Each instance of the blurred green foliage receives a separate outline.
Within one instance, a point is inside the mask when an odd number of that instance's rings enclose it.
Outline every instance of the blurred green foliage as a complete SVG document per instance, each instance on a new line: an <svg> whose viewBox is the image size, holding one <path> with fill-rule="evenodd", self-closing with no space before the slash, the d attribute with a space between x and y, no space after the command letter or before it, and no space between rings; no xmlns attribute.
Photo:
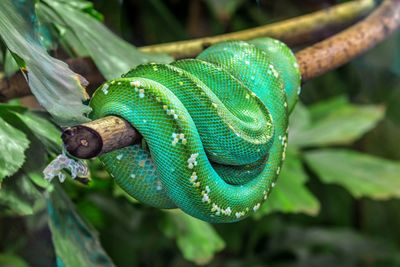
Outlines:
<svg viewBox="0 0 400 267"><path fill-rule="evenodd" d="M0 105L0 266L91 266L193 266L197 265L220 266L277 266L281 267L322 266L400 266L400 200L400 143L398 139L400 135L400 36L398 32L392 37L349 64L305 84L301 95L301 99L290 119L290 134L287 158L277 184L269 200L255 217L233 224L210 225L177 211L158 210L144 206L133 199L116 186L97 159L89 161L92 180L87 187L69 178L61 187L57 182L50 184L42 178L42 170L51 159L61 152L60 131L47 113L23 107L19 99ZM249 1L167 0L135 1L131 0L89 1L39 0L35 2L36 17L32 12L29 17L42 46L56 57L90 56L105 76L111 78L145 60L154 59L164 62L172 60L166 56L144 55L124 40L140 45L163 42L215 34L247 28L301 14L326 7L336 1ZM2 37L0 63L0 76L9 76L28 61ZM40 66L37 73L43 77L48 75ZM68 106L68 100L61 99L61 105ZM52 101L54 95L46 95L47 101ZM103 26L102 20L114 33ZM23 36L28 45L31 40Z"/></svg>

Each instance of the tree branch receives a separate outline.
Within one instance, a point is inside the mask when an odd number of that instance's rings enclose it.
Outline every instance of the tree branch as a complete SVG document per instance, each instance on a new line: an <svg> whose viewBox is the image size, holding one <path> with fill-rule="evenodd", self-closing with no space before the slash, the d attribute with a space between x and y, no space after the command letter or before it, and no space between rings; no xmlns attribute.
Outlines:
<svg viewBox="0 0 400 267"><path fill-rule="evenodd" d="M400 0L385 0L372 14L362 21L342 32L334 36L296 53L303 80L307 80L320 75L349 61L356 57L383 40L400 27ZM64 133L73 131L73 135L63 135L63 141L67 150L74 156L81 158L89 158L97 156L115 149L139 142L140 136L136 130L123 119L115 117L105 117L100 120L95 120L84 125L97 133L94 138L87 138L83 132L79 130L79 125L65 130ZM124 140L120 140L112 134L103 134L105 129L110 132L121 132L130 137ZM82 141L85 145L85 153L80 153L78 147L82 146ZM100 143L103 144L101 148L95 145Z"/></svg>
<svg viewBox="0 0 400 267"><path fill-rule="evenodd" d="M374 6L374 1L368 0L358 0L337 5L330 8L278 22L265 25L241 31L235 32L209 37L148 46L141 48L142 51L156 53L166 53L171 55L177 59L196 56L207 47L220 42L228 40L248 40L264 36L271 37L280 40L290 46L301 45L318 41L323 39L350 25L367 14Z"/></svg>
<svg viewBox="0 0 400 267"><path fill-rule="evenodd" d="M141 51L148 52L168 53L177 58L187 57L196 55L209 45L222 41L232 39L246 40L263 36L269 36L280 40L292 46L314 42L331 35L339 30L344 28L358 20L367 14L374 6L374 0L356 0L354 1L337 5L330 8L294 18L242 31L216 36L178 42L148 46L140 48ZM4 102L10 99L30 95L31 93L28 85L22 74L19 72L9 78L0 79L0 102ZM75 58L66 61L72 70L84 76L89 82L88 92L89 94L101 84L105 81L93 62L90 58Z"/></svg>

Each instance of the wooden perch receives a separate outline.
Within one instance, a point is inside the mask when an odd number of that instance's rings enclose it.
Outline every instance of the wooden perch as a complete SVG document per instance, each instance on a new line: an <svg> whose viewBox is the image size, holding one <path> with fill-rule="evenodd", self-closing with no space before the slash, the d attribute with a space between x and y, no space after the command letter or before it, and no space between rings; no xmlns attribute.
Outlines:
<svg viewBox="0 0 400 267"><path fill-rule="evenodd" d="M215 36L185 41L141 47L140 50L144 52L150 52L167 53L177 58L194 56L210 45L224 40L235 39L246 40L262 36L269 36L281 40L290 45L302 45L314 42L331 35L340 30L350 25L364 16L374 7L374 0L357 0L347 3L341 4L319 11L290 19L242 31ZM89 86L87 89L89 95L105 80L93 62L90 58L75 58L66 61L72 70L86 78L89 82ZM9 78L0 79L0 102L4 102L10 99L26 96L31 94L29 87L21 72L19 72Z"/></svg>
<svg viewBox="0 0 400 267"><path fill-rule="evenodd" d="M400 0L385 0L372 14L362 21L342 32L296 53L303 80L307 80L320 75L348 62L383 40L400 27ZM79 158L89 158L97 156L115 149L121 148L131 144L136 143L140 140L140 134L127 122L121 118L110 116L84 124L72 127L64 130L63 140L67 150L72 155ZM89 128L90 134L87 134Z"/></svg>

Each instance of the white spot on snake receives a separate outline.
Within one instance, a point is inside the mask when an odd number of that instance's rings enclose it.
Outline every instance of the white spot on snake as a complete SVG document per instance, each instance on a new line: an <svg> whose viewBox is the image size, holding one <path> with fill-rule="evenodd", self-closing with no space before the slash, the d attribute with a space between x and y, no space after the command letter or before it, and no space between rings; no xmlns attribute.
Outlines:
<svg viewBox="0 0 400 267"><path fill-rule="evenodd" d="M231 215L232 212L230 207L226 208L225 211L226 215L229 215L227 216Z"/></svg>
<svg viewBox="0 0 400 267"><path fill-rule="evenodd" d="M243 211L241 212L236 212L235 214L236 218L238 218L242 217L245 213Z"/></svg>
<svg viewBox="0 0 400 267"><path fill-rule="evenodd" d="M272 188L275 187L276 183L275 185L275 182L272 182L271 186Z"/></svg>
<svg viewBox="0 0 400 267"><path fill-rule="evenodd" d="M139 87L141 85L140 81L136 80L134 81L133 81L129 84L131 84L131 86L135 87Z"/></svg>
<svg viewBox="0 0 400 267"><path fill-rule="evenodd" d="M123 156L123 154L120 154L116 156L117 161L118 160L121 160Z"/></svg>
<svg viewBox="0 0 400 267"><path fill-rule="evenodd" d="M179 83L179 85L183 86L181 85L185 84L181 81Z"/></svg>
<svg viewBox="0 0 400 267"><path fill-rule="evenodd" d="M210 190L209 186L206 186L205 189L206 193L210 193Z"/></svg>
<svg viewBox="0 0 400 267"><path fill-rule="evenodd" d="M212 103L212 105L215 109L216 108L219 106L215 103Z"/></svg>
<svg viewBox="0 0 400 267"><path fill-rule="evenodd" d="M117 85L121 85L121 82L118 82Z"/></svg>
<svg viewBox="0 0 400 267"><path fill-rule="evenodd" d="M299 86L297 90L297 94L300 95L301 91L301 87Z"/></svg>
<svg viewBox="0 0 400 267"><path fill-rule="evenodd" d="M160 180L157 180L156 183L156 190L158 191L162 190L162 185Z"/></svg>
<svg viewBox="0 0 400 267"><path fill-rule="evenodd" d="M147 123L147 120L145 119L143 119L143 123Z"/></svg>
<svg viewBox="0 0 400 267"><path fill-rule="evenodd" d="M295 63L293 64L294 68L297 68L295 69L299 68L299 66L297 62L293 62Z"/></svg>
<svg viewBox="0 0 400 267"><path fill-rule="evenodd" d="M251 80L254 80L255 78L255 76L251 76Z"/></svg>
<svg viewBox="0 0 400 267"><path fill-rule="evenodd" d="M197 172L193 172L190 178L190 180L193 184L194 183L197 181L198 177L196 173Z"/></svg>
<svg viewBox="0 0 400 267"><path fill-rule="evenodd" d="M250 95L248 94L246 94L245 98L248 99L250 98Z"/></svg>
<svg viewBox="0 0 400 267"><path fill-rule="evenodd" d="M139 96L140 98L144 98L144 89L139 89Z"/></svg>
<svg viewBox="0 0 400 267"><path fill-rule="evenodd" d="M280 172L280 167L278 167L276 173L278 176Z"/></svg>
<svg viewBox="0 0 400 267"><path fill-rule="evenodd" d="M196 159L199 155L199 153L193 153L195 154L191 154L190 158L187 160L188 164L188 168L191 169L193 169L195 165L196 166L197 165L197 161Z"/></svg>
<svg viewBox="0 0 400 267"><path fill-rule="evenodd" d="M202 198L202 202L204 202L209 203L210 201L210 199L207 193L204 193Z"/></svg>
<svg viewBox="0 0 400 267"><path fill-rule="evenodd" d="M130 176L133 180L134 178L135 180L136 176L135 174L131 174Z"/></svg>
<svg viewBox="0 0 400 267"><path fill-rule="evenodd" d="M250 63L247 59L245 62L246 65L249 65Z"/></svg>
<svg viewBox="0 0 400 267"><path fill-rule="evenodd" d="M108 94L108 90L109 86L107 83L103 85L101 91L102 89L102 91L106 96Z"/></svg>

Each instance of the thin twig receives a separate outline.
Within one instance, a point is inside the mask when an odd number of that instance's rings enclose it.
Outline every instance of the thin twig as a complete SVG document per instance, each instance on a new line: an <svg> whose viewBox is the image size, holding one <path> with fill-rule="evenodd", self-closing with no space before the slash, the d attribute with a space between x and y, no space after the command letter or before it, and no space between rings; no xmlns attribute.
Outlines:
<svg viewBox="0 0 400 267"><path fill-rule="evenodd" d="M361 54L386 38L400 26L400 0L386 0L370 16L348 29L326 40L300 51L296 55L301 71L303 79L307 80L322 74L349 61L355 57ZM115 149L120 148L139 141L140 136L136 130L129 125L125 120L118 117L119 123L114 125L110 120L115 120L115 117L103 117L101 121L97 120L84 124L92 130L97 132L94 139L87 139L85 135L76 126L65 130L74 132L73 138L63 138L64 143L68 151L73 155L80 158L94 157L110 151L109 148ZM128 140L120 140L111 134L102 134L105 128L113 133L116 130L126 132L126 136L135 137ZM82 155L75 152L80 151L69 149L79 147L82 142L84 139L86 155ZM96 145L100 143L104 144L100 150ZM93 148L90 153L86 153L92 146ZM121 130L121 125L127 126ZM123 146L117 144L126 144Z"/></svg>

